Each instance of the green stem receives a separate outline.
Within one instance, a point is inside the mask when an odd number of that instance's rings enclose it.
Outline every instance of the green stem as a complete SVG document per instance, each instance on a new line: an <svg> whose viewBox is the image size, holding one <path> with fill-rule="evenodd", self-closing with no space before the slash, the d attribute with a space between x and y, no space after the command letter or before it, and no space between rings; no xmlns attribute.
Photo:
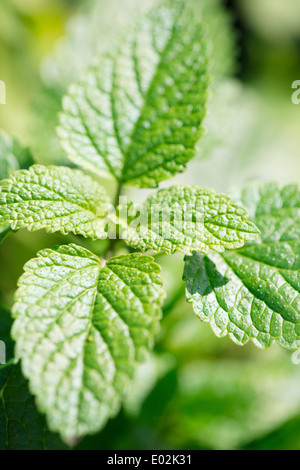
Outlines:
<svg viewBox="0 0 300 470"><path fill-rule="evenodd" d="M114 255L115 247L119 240L118 235L118 233L116 233L116 238L112 239L109 239L109 243L107 248L103 256L107 259L108 258L112 257ZM118 208L119 200L122 190L122 186L123 186L121 181L119 181L117 185L116 194L114 200L114 207L116 210L117 206Z"/></svg>
<svg viewBox="0 0 300 470"><path fill-rule="evenodd" d="M152 256L156 259L167 256L167 254L163 252L158 252L160 253L154 253Z"/></svg>
<svg viewBox="0 0 300 470"><path fill-rule="evenodd" d="M117 187L116 193L114 201L114 206L116 209L119 203L119 199L121 195L122 189L123 186L121 181L119 181Z"/></svg>

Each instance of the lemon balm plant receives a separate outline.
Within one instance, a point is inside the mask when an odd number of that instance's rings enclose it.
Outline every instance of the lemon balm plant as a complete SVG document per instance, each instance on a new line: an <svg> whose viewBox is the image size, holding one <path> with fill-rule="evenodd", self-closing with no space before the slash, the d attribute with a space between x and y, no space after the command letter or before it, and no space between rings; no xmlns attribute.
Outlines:
<svg viewBox="0 0 300 470"><path fill-rule="evenodd" d="M157 188L160 183L183 171L187 162L195 156L198 142L202 135L210 82L210 54L202 24L196 21L192 11L180 1L158 6L136 23L107 54L97 59L78 82L72 85L64 98L58 134L70 161L78 167L30 165L30 158L21 160L25 153L14 141L2 139L2 153L20 160L20 168L0 183L0 243L11 231L26 228L31 231L45 229L49 232L71 233L95 240L109 240L100 257L78 244L67 244L43 250L26 264L18 285L12 310L13 324L10 335L11 318L3 308L0 319L1 337L12 351L15 340L14 359L0 369L0 416L6 420L0 443L3 448L8 448L18 407L22 402L27 410L18 417L28 431L28 446L32 445L30 422L35 423L33 440L36 447L54 446L57 438L46 430L45 418L51 432L58 432L65 442L72 444L85 435L97 432L118 412L124 394L137 366L152 346L159 327L165 295L158 255L180 253L185 257L186 297L201 320L208 321L218 336L228 335L239 345L251 339L260 347L268 347L275 341L285 348L295 349L300 339L299 312L300 192L294 184L280 189L276 184L252 184L230 196L215 193L212 189L179 185L154 191L144 203L128 201L121 197L125 187ZM112 177L116 187L114 198L110 198L100 181ZM117 253L117 243L122 243L124 254ZM27 379L31 394L25 389Z"/></svg>

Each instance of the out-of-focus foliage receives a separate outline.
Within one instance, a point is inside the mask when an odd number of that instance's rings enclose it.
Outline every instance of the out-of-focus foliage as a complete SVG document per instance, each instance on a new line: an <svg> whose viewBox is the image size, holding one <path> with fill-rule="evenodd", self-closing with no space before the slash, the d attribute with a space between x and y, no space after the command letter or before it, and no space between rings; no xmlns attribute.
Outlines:
<svg viewBox="0 0 300 470"><path fill-rule="evenodd" d="M203 257L198 253L186 258L184 277L187 286L186 293L188 301L192 303L195 313L202 321L209 321L215 334L220 337L228 334L232 340L241 345L245 344L251 339L258 347L269 348L275 341L283 347L292 350L297 350L300 343L299 317L300 303L300 260L299 256L300 246L300 193L298 185L287 185L281 189L276 183L266 185L250 184L234 195L234 199L245 206L249 213L250 218L259 228L261 236L253 242L246 242L242 248L217 255L212 252Z"/></svg>
<svg viewBox="0 0 300 470"><path fill-rule="evenodd" d="M30 128L28 121L30 110L40 84L39 63L43 56L51 51L55 40L64 33L64 23L78 1L58 0L1 0L0 9L1 28L0 35L0 54L1 60L0 77L6 84L6 98L5 112L1 108L0 123L0 128L4 128L9 134L22 136L27 139Z"/></svg>
<svg viewBox="0 0 300 470"><path fill-rule="evenodd" d="M118 413L121 399L128 383L133 377L137 362L142 362L148 350L152 347L161 317L161 308L164 298L160 268L151 257L136 253L111 258L105 263L92 253L74 244L39 251L38 257L29 261L24 268L24 273L20 280L12 312L15 320L11 334L16 341L15 355L22 360L22 369L37 400L39 410L45 413L51 430L59 432L65 442L73 442L86 435L94 433L103 428L109 419ZM49 318L49 305L52 314ZM58 302L58 297L64 301Z"/></svg>
<svg viewBox="0 0 300 470"><path fill-rule="evenodd" d="M244 15L246 15L250 26L262 37L271 43L276 41L276 44L285 46L287 43L291 44L295 38L299 38L300 32L300 5L298 0L287 0L285 3L280 0L238 0L238 4L240 5Z"/></svg>
<svg viewBox="0 0 300 470"><path fill-rule="evenodd" d="M32 156L28 148L23 148L16 139L12 139L7 135L4 132L0 131L0 156L1 154L0 163L0 179L8 178L11 172L16 170L29 168L34 162Z"/></svg>

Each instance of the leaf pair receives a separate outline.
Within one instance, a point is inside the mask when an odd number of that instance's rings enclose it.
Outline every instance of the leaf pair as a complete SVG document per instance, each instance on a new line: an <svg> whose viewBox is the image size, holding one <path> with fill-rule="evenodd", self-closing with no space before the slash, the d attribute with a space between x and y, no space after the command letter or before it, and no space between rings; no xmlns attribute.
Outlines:
<svg viewBox="0 0 300 470"><path fill-rule="evenodd" d="M39 257L28 262L25 267L25 273L20 280L13 312L16 319L13 329L13 336L17 343L16 356L22 359L23 372L30 380L31 391L36 395L39 410L47 415L51 430L60 432L67 442L72 443L74 438L97 431L112 416L117 413L127 383L132 376L136 362L140 360L152 341L160 316L163 297L159 268L150 257L138 253L103 261L85 249L70 245L39 253ZM172 253L178 250L189 254L197 247L205 253L211 248L221 251L225 248L242 246L245 240L257 238L257 229L247 218L247 212L238 205L231 203L230 198L197 188L172 187L149 198L145 206L147 214L153 216L149 225L135 230L136 238L131 238L134 231L130 219L120 219L124 208L119 208L119 222L127 243L144 250L151 249ZM30 169L17 172L1 183L0 200L1 221L10 223L15 229L25 227L34 230L44 227L51 231L60 230L64 233L71 229L74 233L95 237L104 234L105 219L97 215L98 207L104 209L109 206L108 198L99 185L77 170L36 165ZM161 220L160 214L174 213L177 217ZM191 214L187 221L183 218Z"/></svg>
<svg viewBox="0 0 300 470"><path fill-rule="evenodd" d="M15 321L13 335L17 342L16 355L22 359L23 372L30 380L31 391L36 395L39 410L46 413L51 429L58 430L67 441L98 430L119 409L121 396L138 360L151 342L160 316L163 293L157 266L150 257L137 254L112 259L106 263L84 249L71 245L41 252L38 258L29 262L20 281L14 308ZM196 143L201 135L207 95L207 61L201 25L195 23L189 10L184 8L182 2L173 2L173 7L161 6L140 22L132 32L116 46L113 53L99 60L80 84L73 86L65 99L59 132L64 147L73 162L99 175L112 175L121 183L142 187L155 187L161 181L184 169L184 165L194 156ZM111 203L103 188L89 177L76 170L35 165L28 171L18 171L0 183L0 221L16 229L60 231L64 234L71 232L94 239L107 236L107 224L113 220L119 227L127 244L145 251L151 248L156 251L192 253L195 248L206 252L211 248L221 251L227 247L241 246L245 240L258 236L256 228L247 222L247 216L244 210L232 204L229 198L195 188L172 187L147 200L145 207L150 218L142 228L132 231L135 220L124 218L122 214L128 207L121 207L115 218L110 217ZM153 224L152 215L160 217L159 212L172 213L175 204L176 217ZM192 207L192 220L184 221L187 209L187 196Z"/></svg>
<svg viewBox="0 0 300 470"><path fill-rule="evenodd" d="M247 243L245 247L220 254L211 254L203 257L198 253L187 259L184 276L187 284L187 300L192 303L195 311L201 320L209 321L215 333L219 336L229 335L237 344L245 344L251 339L260 347L268 347L275 341L282 346L289 349L296 349L300 347L300 192L297 185L288 185L281 189L277 184L258 185L253 184L246 187L242 192L235 195L236 200L244 205L249 211L251 219L261 230L261 240L253 243Z"/></svg>
<svg viewBox="0 0 300 470"><path fill-rule="evenodd" d="M34 403L34 398L30 393L28 389L28 383L22 374L20 364L15 364L13 360L13 354L14 344L11 338L10 332L12 324L12 320L10 315L4 308L0 306L0 339L5 343L5 358L7 363L4 365L0 365L0 450L34 450L59 449L62 447L62 443L58 436L51 433L47 429L45 417L39 413Z"/></svg>
<svg viewBox="0 0 300 470"><path fill-rule="evenodd" d="M78 170L73 170L62 167L44 167L36 164L28 170L23 170L12 174L10 180L5 180L0 183L0 223L10 224L13 229L27 228L34 231L43 228L51 232L60 231L64 234L71 232L95 239L108 237L108 224L116 223L119 227L120 235L128 245L143 251L151 250L172 254L178 251L189 254L196 250L206 254L210 249L218 251L241 247L245 241L257 238L259 232L253 223L249 221L247 211L237 204L233 204L228 196L215 194L212 190L205 190L195 187L175 186L165 190L158 191L156 195L149 197L143 206L130 203L119 207L117 214L113 214L111 204L105 190L98 184Z"/></svg>
<svg viewBox="0 0 300 470"><path fill-rule="evenodd" d="M72 439L74 428L77 435L95 431L84 417L96 413L98 426L118 410L120 393L133 370L133 364L153 334L159 315L162 296L157 266L146 256L135 254L109 260L106 265L88 251L78 247L70 246L42 252L38 258L29 262L21 279L14 312L16 319L14 335L18 343L17 355L22 357L25 374L30 377L34 392L39 398L39 407L49 416L51 429L59 429L66 439ZM136 233L129 222L123 226L128 242L145 250L150 248L169 252L194 250L194 244L202 243L206 231L215 243L202 246L205 257L198 253L187 259L184 278L187 282L187 300L192 302L196 313L203 320L209 321L218 337L228 334L236 343L243 344L252 338L258 346L266 347L277 341L281 346L291 349L298 348L300 339L299 322L300 282L299 278L300 194L298 186L288 186L281 189L275 185L251 185L234 198L247 207L253 221L261 229L262 241L250 242L258 236L256 226L246 219L246 212L226 197L196 188L174 188L160 191L146 202L146 212L157 220L155 207L158 200L162 205L159 212L165 214L174 203L176 215L184 213L179 201L185 201L186 206L193 205L193 218L187 221L176 217L168 218L167 229L177 236L163 237L163 220L157 225L135 227ZM59 399L63 403L73 383L79 383L79 389L73 389L75 408L68 408L64 416L54 405ZM192 236L183 244L175 242L188 230ZM209 247L219 251L230 246L237 249L220 253L207 253ZM200 205L201 225L195 224L197 205ZM127 315L124 327L121 312L124 307ZM224 231L222 237L216 235L215 227ZM147 324L147 310L154 315ZM80 385L88 389L80 392ZM114 352L110 357L107 348ZM178 223L183 232L178 232ZM248 239L245 247L240 246ZM79 358L73 352L78 350ZM142 323L132 325L137 320Z"/></svg>

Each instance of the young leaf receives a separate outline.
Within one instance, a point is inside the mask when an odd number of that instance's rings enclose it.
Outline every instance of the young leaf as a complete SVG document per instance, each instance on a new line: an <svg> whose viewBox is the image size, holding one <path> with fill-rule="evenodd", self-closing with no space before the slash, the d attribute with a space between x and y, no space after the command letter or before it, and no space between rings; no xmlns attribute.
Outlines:
<svg viewBox="0 0 300 470"><path fill-rule="evenodd" d="M261 240L234 251L202 257L195 253L191 258L187 258L184 277L187 283L187 298L193 305L195 311L201 320L209 321L215 333L220 337L228 334L237 344L246 344L250 338L260 347L268 347L275 341L283 347L290 349L298 348L300 339L300 191L296 185L289 185L281 189L275 184L260 185L255 184L247 186L241 193L236 195L236 199L248 208L251 218L261 231Z"/></svg>
<svg viewBox="0 0 300 470"><path fill-rule="evenodd" d="M64 110L60 118L59 134L64 148L73 162L98 174L110 174L125 184L141 187L156 187L159 182L172 176L178 172L183 171L186 163L195 156L195 146L203 132L201 124L204 117L208 83L207 74L207 62L201 24L196 24L192 13L180 0L156 8L147 16L142 19L131 32L116 45L114 52L101 58L87 73L82 82L72 86L63 103Z"/></svg>
<svg viewBox="0 0 300 470"><path fill-rule="evenodd" d="M227 195L220 195L211 190L201 189L195 186L174 186L159 191L154 195L149 197L143 205L136 205L132 203L120 207L117 222L120 226L120 232L122 237L127 244L143 251L152 250L172 254L178 251L188 254L198 251L204 253L214 250L218 252L243 246L245 241L254 240L259 236L259 232L255 225L248 220L248 212L242 207L233 203Z"/></svg>
<svg viewBox="0 0 300 470"><path fill-rule="evenodd" d="M64 235L70 232L92 238L100 238L105 236L105 215L110 206L108 197L104 189L90 178L78 170L74 170L64 167L45 167L41 165L34 165L28 170L21 170L13 173L9 179L0 182L0 224L10 224L13 229L27 228L32 231L44 228L49 232L61 231Z"/></svg>
<svg viewBox="0 0 300 470"><path fill-rule="evenodd" d="M71 442L80 436L98 431L119 409L121 396L134 371L136 362L141 360L152 342L161 314L161 304L164 297L159 273L161 268L151 258L138 253L112 258L106 264L90 252L74 245L45 250L39 253L39 257L28 262L25 267L25 273L20 279L13 312L16 319L13 328L13 335L17 343L16 356L22 358L23 373L29 378L31 391L37 396L38 408L47 415L50 429L59 432L67 442Z"/></svg>

